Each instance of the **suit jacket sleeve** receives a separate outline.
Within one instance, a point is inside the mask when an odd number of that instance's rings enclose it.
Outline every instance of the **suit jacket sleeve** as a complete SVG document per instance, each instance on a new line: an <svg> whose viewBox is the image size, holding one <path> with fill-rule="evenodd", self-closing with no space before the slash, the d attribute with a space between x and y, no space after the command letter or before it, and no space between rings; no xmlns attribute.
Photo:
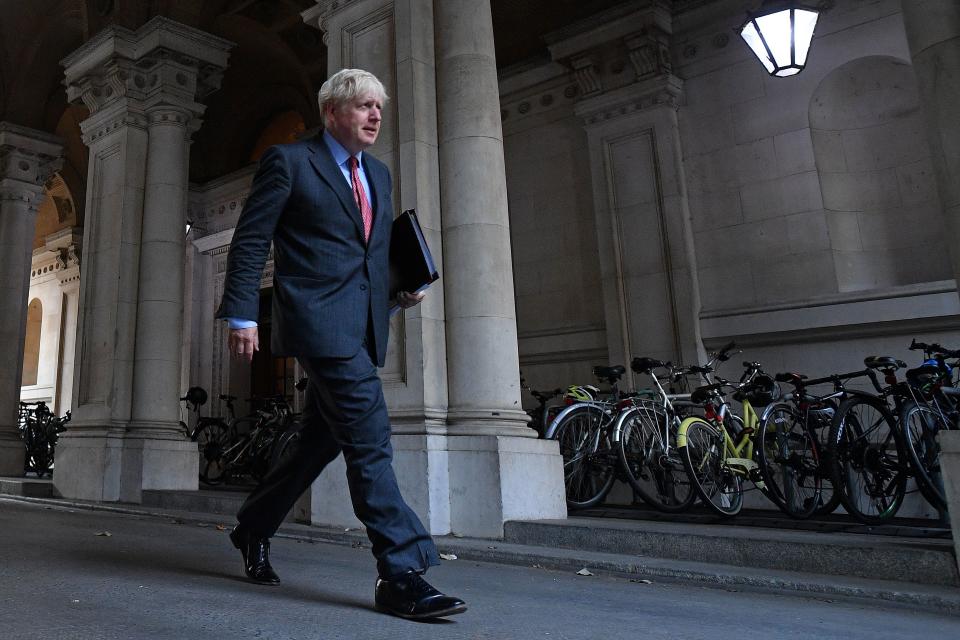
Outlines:
<svg viewBox="0 0 960 640"><path fill-rule="evenodd" d="M247 199L236 227L229 250L222 301L216 317L246 319L256 321L258 317L260 281L276 228L285 208L291 190L291 175L284 152L280 146L268 147L262 156Z"/></svg>

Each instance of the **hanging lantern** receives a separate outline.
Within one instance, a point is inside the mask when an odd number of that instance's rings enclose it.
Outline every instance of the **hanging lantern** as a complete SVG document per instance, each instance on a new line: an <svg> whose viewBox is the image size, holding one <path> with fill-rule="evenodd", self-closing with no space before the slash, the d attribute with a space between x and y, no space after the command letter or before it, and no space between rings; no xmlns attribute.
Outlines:
<svg viewBox="0 0 960 640"><path fill-rule="evenodd" d="M765 0L756 12L748 12L747 20L740 29L740 35L772 76L785 77L799 73L805 67L812 37L820 13L817 9L804 6L793 0Z"/></svg>

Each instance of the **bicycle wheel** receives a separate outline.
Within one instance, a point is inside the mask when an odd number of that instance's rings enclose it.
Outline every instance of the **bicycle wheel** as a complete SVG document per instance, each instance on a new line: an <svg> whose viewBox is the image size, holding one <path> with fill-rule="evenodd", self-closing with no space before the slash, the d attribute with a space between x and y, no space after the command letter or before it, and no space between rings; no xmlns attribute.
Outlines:
<svg viewBox="0 0 960 640"><path fill-rule="evenodd" d="M615 455L610 445L609 437L605 428L606 414L601 408L591 405L585 405L574 409L557 425L554 436L558 442L564 465L564 478L567 504L570 509L580 509L595 506L602 502L613 486Z"/></svg>
<svg viewBox="0 0 960 640"><path fill-rule="evenodd" d="M945 510L947 505L940 469L939 457L940 449L938 434L941 430L953 428L936 406L908 401L902 408L900 415L900 423L903 430L905 446L918 487L931 506L940 511Z"/></svg>
<svg viewBox="0 0 960 640"><path fill-rule="evenodd" d="M819 448L815 436L806 421L792 404L778 403L765 412L760 428L758 444L756 450L760 471L767 488L766 494L785 514L802 520L812 515L820 505L821 481Z"/></svg>
<svg viewBox="0 0 960 640"><path fill-rule="evenodd" d="M743 501L742 478L725 465L725 447L724 434L720 429L700 418L688 418L681 427L681 432L685 433L685 438L678 438L679 451L691 483L695 488L703 503L716 513L725 517L735 516L741 510Z"/></svg>
<svg viewBox="0 0 960 640"><path fill-rule="evenodd" d="M842 401L835 415L830 438L831 453L830 460L833 485L848 513L865 524L880 524L894 517L902 504L909 474L907 459L902 437L891 413L885 403L878 398L866 396L854 396Z"/></svg>
<svg viewBox="0 0 960 640"><path fill-rule="evenodd" d="M199 477L202 482L213 485L223 482L227 475L227 463L224 453L231 443L231 437L229 427L220 421L203 422L198 426L193 435L193 440L198 443L199 455Z"/></svg>
<svg viewBox="0 0 960 640"><path fill-rule="evenodd" d="M688 479L686 470L673 441L674 437L668 416L660 406L645 403L637 406L624 418L617 448L621 466L631 487L648 504L662 511L675 513L687 510L696 498L696 491Z"/></svg>

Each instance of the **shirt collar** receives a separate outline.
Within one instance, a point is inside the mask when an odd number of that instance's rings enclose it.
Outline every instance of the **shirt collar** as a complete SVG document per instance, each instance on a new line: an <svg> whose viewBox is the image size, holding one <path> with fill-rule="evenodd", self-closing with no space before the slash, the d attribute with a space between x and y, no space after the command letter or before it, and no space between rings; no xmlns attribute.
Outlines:
<svg viewBox="0 0 960 640"><path fill-rule="evenodd" d="M338 166L346 166L347 161L351 154L325 129L323 133L323 138L332 154L334 159ZM359 163L362 163L362 151L356 154Z"/></svg>

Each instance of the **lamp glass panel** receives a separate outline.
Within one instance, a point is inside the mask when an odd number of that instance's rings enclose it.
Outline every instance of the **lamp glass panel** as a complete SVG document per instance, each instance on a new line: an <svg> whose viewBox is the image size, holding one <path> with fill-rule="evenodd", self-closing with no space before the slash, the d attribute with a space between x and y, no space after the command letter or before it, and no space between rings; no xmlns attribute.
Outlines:
<svg viewBox="0 0 960 640"><path fill-rule="evenodd" d="M755 18L755 20L773 56L776 67L785 67L792 64L791 53L791 10L787 9L779 12Z"/></svg>
<svg viewBox="0 0 960 640"><path fill-rule="evenodd" d="M801 67L805 65L814 31L818 18L818 12L796 9L795 14L795 50L796 58L795 63Z"/></svg>
<svg viewBox="0 0 960 640"><path fill-rule="evenodd" d="M743 28L740 35L747 44L766 68L769 73L773 73L774 65L770 59L764 46L762 39L754 21L750 21Z"/></svg>
<svg viewBox="0 0 960 640"><path fill-rule="evenodd" d="M800 67L787 67L789 68L779 69L774 75L778 77L786 77L794 75L798 73L802 70Z"/></svg>

